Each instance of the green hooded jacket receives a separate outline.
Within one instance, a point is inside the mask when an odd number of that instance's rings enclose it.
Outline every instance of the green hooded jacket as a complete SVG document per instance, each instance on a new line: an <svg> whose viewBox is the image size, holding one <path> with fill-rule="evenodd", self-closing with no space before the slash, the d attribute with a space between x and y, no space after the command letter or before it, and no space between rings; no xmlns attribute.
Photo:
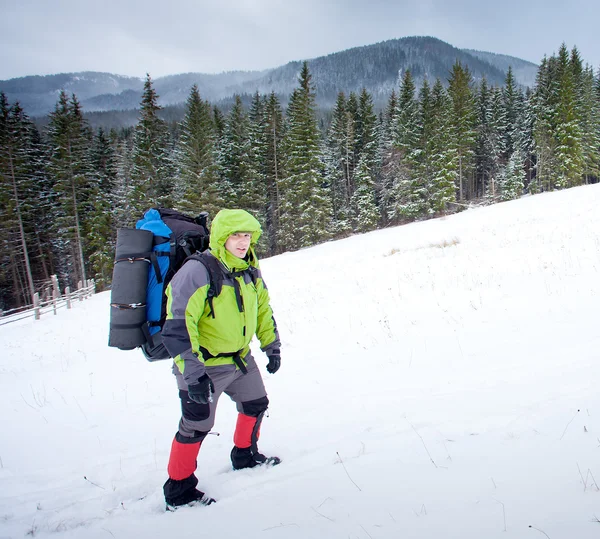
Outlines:
<svg viewBox="0 0 600 539"><path fill-rule="evenodd" d="M269 303L269 294L262 277L254 248L261 234L260 223L244 209L220 210L211 224L210 243L210 252L220 263L224 280L221 292L212 302L214 318L210 315L210 307L207 301L207 293L210 284L209 273L203 264L192 259L183 265L173 278L167 288L167 316L162 332L163 341L187 383L194 383L205 373L205 366L234 364L234 353L239 352L242 359L250 352L250 342L255 334L263 350L268 354L280 348L280 341L272 310ZM240 259L226 250L225 243L232 233L249 232L252 236L249 250L245 258ZM234 278L238 283L241 305L236 296ZM205 349L213 357L205 359L200 350ZM243 272L233 277L232 272ZM250 272L255 274L254 280Z"/></svg>

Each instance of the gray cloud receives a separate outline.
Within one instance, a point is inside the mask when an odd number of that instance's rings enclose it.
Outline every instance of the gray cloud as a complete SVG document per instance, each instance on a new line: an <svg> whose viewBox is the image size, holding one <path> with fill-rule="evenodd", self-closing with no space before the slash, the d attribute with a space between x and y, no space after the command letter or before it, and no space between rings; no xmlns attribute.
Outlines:
<svg viewBox="0 0 600 539"><path fill-rule="evenodd" d="M345 0L332 3L309 0L299 3L277 0L175 0L171 2L112 0L90 3L73 0L0 0L0 79L29 75L89 70L141 76L148 72L154 77L187 71L216 72L239 69L246 70L274 67L292 60L306 59L388 39L414 35L432 35L460 48L472 48L511 55L536 62L557 51L563 41L570 47L577 45L584 60L598 68L600 64L600 39L594 27L600 11L594 0L573 0L567 8L556 0L505 0L500 4L469 0L370 0Z"/></svg>

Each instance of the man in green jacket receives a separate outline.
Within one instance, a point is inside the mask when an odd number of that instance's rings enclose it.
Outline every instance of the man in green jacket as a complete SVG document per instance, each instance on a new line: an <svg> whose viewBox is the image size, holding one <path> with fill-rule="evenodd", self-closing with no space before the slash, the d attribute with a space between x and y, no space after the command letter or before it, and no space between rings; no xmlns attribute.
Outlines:
<svg viewBox="0 0 600 539"><path fill-rule="evenodd" d="M260 223L245 210L221 210L215 217L211 226L209 257L215 257L223 278L222 290L212 298L209 272L203 263L190 259L175 275L167 288L167 316L162 332L164 344L174 361L173 371L176 377L181 401L182 415L172 446L168 466L169 478L163 487L167 505L176 506L198 501L207 505L215 501L196 488L198 480L194 474L200 445L213 426L218 399L224 391L237 405L238 415L231 458L234 469L248 468L263 464L279 464L278 457L266 457L258 451L257 444L262 419L269 403L263 382L249 345L255 334L268 358L267 372L274 373L280 368L280 341L272 310L269 304L269 294L262 278L254 248L261 234Z"/></svg>

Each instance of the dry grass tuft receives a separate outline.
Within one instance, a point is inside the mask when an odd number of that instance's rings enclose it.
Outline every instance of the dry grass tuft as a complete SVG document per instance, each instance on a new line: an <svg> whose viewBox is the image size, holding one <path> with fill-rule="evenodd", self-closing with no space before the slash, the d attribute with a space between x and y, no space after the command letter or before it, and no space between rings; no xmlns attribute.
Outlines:
<svg viewBox="0 0 600 539"><path fill-rule="evenodd" d="M436 243L431 243L427 246L417 247L413 249L404 250L400 248L394 248L388 252L385 256L391 256L398 253L412 251L416 251L424 249L433 248L445 248L454 246L459 244L460 240L456 237L449 239L444 239Z"/></svg>

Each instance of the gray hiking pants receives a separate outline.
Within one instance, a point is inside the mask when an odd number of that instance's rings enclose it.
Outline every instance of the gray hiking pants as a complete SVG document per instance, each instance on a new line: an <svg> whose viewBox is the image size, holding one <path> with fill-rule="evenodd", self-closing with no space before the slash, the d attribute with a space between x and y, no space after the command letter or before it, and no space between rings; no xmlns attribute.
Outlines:
<svg viewBox="0 0 600 539"><path fill-rule="evenodd" d="M267 395L262 378L253 356L250 352L244 359L247 363L247 375L233 365L207 366L206 373L213 381L215 391L212 395L212 401L207 404L199 404L189 400L187 386L177 366L173 363L173 372L176 377L182 408L182 416L179 423L179 435L184 437L201 441L214 426L216 409L220 396L224 393L230 397L235 403L239 413L255 417L266 410L268 403Z"/></svg>

